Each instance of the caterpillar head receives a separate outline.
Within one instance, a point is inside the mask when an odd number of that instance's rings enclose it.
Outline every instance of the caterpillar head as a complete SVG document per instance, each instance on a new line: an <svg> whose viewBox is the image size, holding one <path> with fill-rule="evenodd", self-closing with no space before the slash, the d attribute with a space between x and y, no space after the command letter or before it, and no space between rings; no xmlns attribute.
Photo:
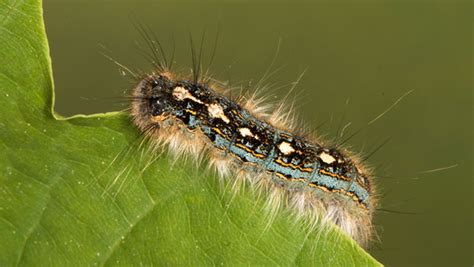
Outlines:
<svg viewBox="0 0 474 267"><path fill-rule="evenodd" d="M159 122L166 120L169 116L172 109L172 93L174 85L173 83L166 75L152 74L141 80L133 91L131 108L135 124L143 130L152 126L155 127L159 127Z"/></svg>

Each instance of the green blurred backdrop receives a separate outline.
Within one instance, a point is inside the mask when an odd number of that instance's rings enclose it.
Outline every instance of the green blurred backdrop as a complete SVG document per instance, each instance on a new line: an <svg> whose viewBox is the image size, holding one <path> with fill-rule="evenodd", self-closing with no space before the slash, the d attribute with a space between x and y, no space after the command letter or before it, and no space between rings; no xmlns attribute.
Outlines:
<svg viewBox="0 0 474 267"><path fill-rule="evenodd" d="M210 60L218 27L218 45L215 59L211 69L217 79L235 84L259 80L269 65L281 38L281 46L275 66L280 70L268 80L274 85L273 94L282 97L301 73L307 70L297 89L297 111L310 128L323 124L318 131L331 139L337 134L339 126L351 123L345 130L346 137L363 126L362 131L348 142L353 150L368 153L390 136L390 142L368 160L376 170L382 210L375 215L380 240L369 250L379 261L390 266L468 266L473 264L473 208L472 127L473 123L472 44L472 6L471 2L425 1L317 1L310 2L262 1L223 1L219 2L175 1L64 1L44 0L45 23L51 50L56 90L56 110L63 115L112 111L125 108L123 98L132 85L131 77L122 75L119 68L101 54L107 54L123 64L146 71L152 68L135 44L142 41L132 23L139 21L149 26L169 51L176 50L175 65L186 72L191 66L189 34L199 41L205 29L204 61ZM410 90L415 90L373 125L365 125ZM439 171L425 172L453 165L457 167Z"/></svg>

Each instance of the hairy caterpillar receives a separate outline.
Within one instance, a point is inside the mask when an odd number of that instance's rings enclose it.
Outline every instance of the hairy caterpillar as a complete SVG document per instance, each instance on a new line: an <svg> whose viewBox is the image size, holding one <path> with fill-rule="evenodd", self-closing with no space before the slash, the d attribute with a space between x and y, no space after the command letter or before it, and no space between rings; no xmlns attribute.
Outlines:
<svg viewBox="0 0 474 267"><path fill-rule="evenodd" d="M295 213L298 218L306 218L314 225L324 225L332 222L363 246L366 246L373 232L372 217L376 204L373 187L371 181L371 175L353 155L335 146L329 146L314 138L298 134L291 116L285 113L285 103L270 113L261 104L262 100L255 96L234 99L224 94L225 88L209 79L199 79L195 72L193 77L181 77L160 65L157 71L145 76L133 90L131 109L134 124L142 131L156 149L161 149L166 145L174 156L190 156L198 160L208 155L210 164L222 178L235 179L248 182L259 190L267 193L267 200L270 206L278 207L282 204Z"/></svg>

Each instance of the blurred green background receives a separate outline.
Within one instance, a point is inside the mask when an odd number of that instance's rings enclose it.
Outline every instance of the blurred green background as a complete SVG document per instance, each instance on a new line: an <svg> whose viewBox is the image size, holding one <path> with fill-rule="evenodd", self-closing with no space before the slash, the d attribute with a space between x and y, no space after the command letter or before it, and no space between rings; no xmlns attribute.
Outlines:
<svg viewBox="0 0 474 267"><path fill-rule="evenodd" d="M144 45L132 23L139 21L149 26L170 53L175 48L175 67L188 72L191 66L189 34L198 42L206 30L203 63L210 59L215 38L218 31L218 45L211 72L215 78L235 85L258 81L270 64L281 38L281 44L275 67L278 71L268 80L273 86L272 94L281 98L301 73L308 70L295 91L298 96L296 104L298 113L307 126L330 138L335 138L341 125L351 124L345 129L345 137L363 127L363 131L347 143L354 151L369 153L387 138L392 139L368 161L376 170L381 205L375 219L380 240L373 243L370 253L387 266L473 266L473 182L472 153L473 149L472 2L426 1L323 1L302 2L276 1L222 1L218 2L176 1L104 1L88 0L74 1L44 0L45 23L50 44L56 90L56 110L63 115L112 111L126 108L124 97L133 84L131 77L122 75L122 70L101 54L107 54L124 65L149 71L151 66L138 47ZM374 124L366 125L410 90L415 90ZM429 171L450 166L456 167L438 171Z"/></svg>

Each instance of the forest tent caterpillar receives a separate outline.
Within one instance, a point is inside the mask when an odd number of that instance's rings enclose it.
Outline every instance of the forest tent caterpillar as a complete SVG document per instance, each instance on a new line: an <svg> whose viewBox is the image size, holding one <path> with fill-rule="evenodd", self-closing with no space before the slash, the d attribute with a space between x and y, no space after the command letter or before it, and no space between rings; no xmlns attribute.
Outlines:
<svg viewBox="0 0 474 267"><path fill-rule="evenodd" d="M156 72L145 76L133 90L131 109L134 124L145 134L155 148L161 148L167 145L172 153L177 156L189 155L198 159L205 155L209 156L209 162L223 179L232 175L234 179L246 181L267 193L269 203L282 203L301 218L307 218L320 225L332 222L363 246L366 246L373 232L372 217L376 204L374 190L370 180L372 176L355 157L348 152L322 143L314 139L297 134L290 116L283 113L284 108L279 108L270 115L257 106L262 100L254 98L245 98L233 99L220 92L224 91L219 84L194 78L180 77L163 67Z"/></svg>

